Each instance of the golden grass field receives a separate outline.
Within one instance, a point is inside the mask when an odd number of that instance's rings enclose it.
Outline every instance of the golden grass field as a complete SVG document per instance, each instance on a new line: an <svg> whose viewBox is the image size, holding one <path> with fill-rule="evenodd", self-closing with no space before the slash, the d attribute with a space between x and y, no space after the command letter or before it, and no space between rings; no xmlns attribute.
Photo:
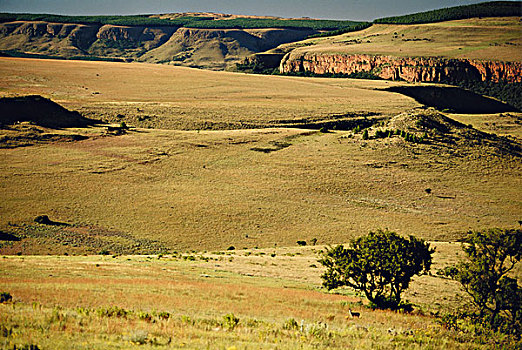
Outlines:
<svg viewBox="0 0 522 350"><path fill-rule="evenodd" d="M0 255L0 290L12 293L15 303L0 304L0 348L37 344L42 349L111 349L146 348L279 349L411 348L446 349L491 348L496 340L442 328L434 314L452 309L460 302L458 285L435 274L438 269L455 264L462 255L457 241L469 230L518 227L521 212L520 113L446 116L472 126L450 126L448 132L432 134L426 144L409 143L398 137L363 140L360 133L347 130L321 131L280 127L290 122L342 119L376 119L380 122L369 129L372 136L378 128L402 128L415 133L418 120L445 117L402 95L376 90L407 83L342 79L322 79L249 75L140 64L14 59L0 58L0 90L2 97L37 93L95 120L126 122L135 128L120 136L108 135L102 125L82 129L42 130L49 133L86 135L88 139L75 142L43 142L27 147L0 148L0 231L23 237L20 241L2 241ZM437 250L431 276L415 278L405 296L418 310L411 315L367 309L352 290L330 294L321 288L318 252L324 245L342 243L380 227L406 235L412 234L433 242ZM33 223L35 216L44 215L71 226L50 226ZM317 237L318 246L296 247L296 240L310 241ZM349 307L363 314L360 319L345 318ZM240 319L236 327L223 318L230 312ZM24 122L16 128L38 128Z"/></svg>
<svg viewBox="0 0 522 350"><path fill-rule="evenodd" d="M299 129L192 130L138 129L119 137L100 137L101 128L79 131L93 135L89 140L0 150L2 159L0 195L3 199L0 224L7 231L10 225L30 224L35 216L45 214L54 219L78 226L67 233L81 237L82 233L109 230L110 241L122 240L124 235L151 240L154 245L166 249L223 249L231 245L238 247L293 245L297 240L317 238L320 243L342 242L376 228L385 228L434 240L455 240L468 230L489 227L513 227L520 220L521 168L519 158L495 153L471 143L409 144L400 139L365 140L349 131L324 133ZM260 76L204 71L150 65L4 59L0 61L3 93L41 93L71 108L80 104L91 110L106 113L105 106L135 103L139 106L167 103L184 105L184 111L214 110L208 121L234 121L232 117L258 110L260 114L250 117L262 124L272 120L321 115L327 110L342 113L373 111L382 117L415 107L417 103L402 95L372 90L387 82ZM491 115L500 125L514 125L520 130L516 114L505 114L502 118ZM35 249L27 242L14 244L23 254ZM222 104L233 110L230 117L220 108ZM193 115L188 113L169 117L191 119ZM82 82L91 88L87 90L73 87ZM279 101L281 110L277 112L273 100ZM91 90L101 91L99 95L90 95ZM28 76L39 83L27 83Z"/></svg>
<svg viewBox="0 0 522 350"><path fill-rule="evenodd" d="M476 338L443 328L433 314L455 306L456 294L462 295L455 282L434 275L416 278L406 297L417 305L417 312L408 315L387 311L373 311L365 307L354 293L346 295L330 294L320 289L319 275L322 269L314 268L321 247L316 247L255 249L207 253L189 253L161 256L79 256L75 257L53 256L4 256L0 261L0 282L3 289L9 290L14 297L14 304L0 304L0 343L4 348L34 344L41 348L66 349L192 348L231 349L344 349L348 347L361 349L390 348L465 349L469 348L488 349L498 340ZM458 244L437 243L433 270L454 264L457 259ZM235 327L224 321L224 316L231 313L240 320ZM362 314L356 319L347 318L348 307Z"/></svg>
<svg viewBox="0 0 522 350"><path fill-rule="evenodd" d="M519 17L509 17L501 18L491 17L493 18L468 19L416 25L400 25L374 24L370 28L337 36L321 38L308 39L300 42L282 45L278 48L287 50L296 46L296 52L352 54L368 54L389 55L401 57L430 56L454 58L480 59L498 61L522 61L522 55L522 23Z"/></svg>
<svg viewBox="0 0 522 350"><path fill-rule="evenodd" d="M328 119L333 115L352 113L375 113L389 116L405 109L419 105L414 101L401 95L373 90L400 85L393 82L326 79L317 80L275 76L271 77L223 72L217 72L170 66L139 63L122 64L118 63L0 58L0 93L5 96L15 94L37 94L50 98L68 108L80 111L87 115L111 121L118 121L117 114L124 115L124 120L131 121L136 126L176 129L241 128L242 123L264 126L268 124L310 118Z"/></svg>

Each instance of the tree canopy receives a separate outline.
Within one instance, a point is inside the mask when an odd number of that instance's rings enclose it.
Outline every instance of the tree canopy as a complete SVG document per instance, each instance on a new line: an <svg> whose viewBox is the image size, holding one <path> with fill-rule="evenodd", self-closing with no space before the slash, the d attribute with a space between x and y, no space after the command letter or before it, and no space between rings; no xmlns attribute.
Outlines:
<svg viewBox="0 0 522 350"><path fill-rule="evenodd" d="M522 16L522 1L493 1L476 4L452 7L417 13L399 16L376 19L373 23L392 24L414 24L438 22L453 20L465 19L477 17L497 17Z"/></svg>
<svg viewBox="0 0 522 350"><path fill-rule="evenodd" d="M347 249L342 244L326 250L319 262L327 268L326 272L322 275L324 285L328 290L343 286L348 286L364 293L370 302L379 308L399 309L408 306L402 302L401 293L407 289L413 276L425 273L430 269L434 249L430 249L429 243L412 236L407 239L387 230L379 230L353 240Z"/></svg>
<svg viewBox="0 0 522 350"><path fill-rule="evenodd" d="M522 289L518 284L518 280L508 275L522 258L522 229L490 229L477 232L471 232L464 241L463 249L467 257L466 261L462 263L450 273L455 279L461 283L463 288L471 297L476 308L476 321L484 324L495 330L520 336L522 325Z"/></svg>

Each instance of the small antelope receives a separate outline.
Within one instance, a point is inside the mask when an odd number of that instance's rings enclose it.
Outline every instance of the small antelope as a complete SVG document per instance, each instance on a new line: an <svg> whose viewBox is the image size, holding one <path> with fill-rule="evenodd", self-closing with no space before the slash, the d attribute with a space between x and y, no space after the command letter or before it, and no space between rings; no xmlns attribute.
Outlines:
<svg viewBox="0 0 522 350"><path fill-rule="evenodd" d="M358 312L354 312L350 309L349 308L348 313L351 319L352 318L358 318L360 317L360 313Z"/></svg>

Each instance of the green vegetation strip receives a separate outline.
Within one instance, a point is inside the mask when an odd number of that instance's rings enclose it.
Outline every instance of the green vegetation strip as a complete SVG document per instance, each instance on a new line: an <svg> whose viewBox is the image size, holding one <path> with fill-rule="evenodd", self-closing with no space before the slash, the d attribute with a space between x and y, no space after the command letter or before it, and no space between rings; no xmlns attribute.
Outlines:
<svg viewBox="0 0 522 350"><path fill-rule="evenodd" d="M60 23L73 23L103 25L147 26L167 26L197 28L214 29L234 29L275 28L288 28L301 29L324 30L332 31L337 30L345 31L365 24L366 23L343 20L320 20L302 19L297 20L283 19L249 18L237 18L229 20L217 20L207 17L199 17L187 16L174 19L163 19L152 17L148 15L116 16L68 16L49 14L31 14L25 13L21 14L5 13L0 13L0 22L25 21L40 21Z"/></svg>
<svg viewBox="0 0 522 350"><path fill-rule="evenodd" d="M402 16L388 17L375 20L374 23L387 24L414 24L440 22L444 21L464 19L479 17L499 17L522 16L522 1L495 1L493 2L486 2L477 4L447 8L424 12L406 15Z"/></svg>
<svg viewBox="0 0 522 350"><path fill-rule="evenodd" d="M49 14L33 14L23 13L19 14L9 13L0 13L0 22L23 21L41 21L59 23L75 23L84 24L107 25L146 26L171 26L180 27L196 21L209 19L204 17L182 17L170 20L150 17L146 15L118 16L68 16Z"/></svg>

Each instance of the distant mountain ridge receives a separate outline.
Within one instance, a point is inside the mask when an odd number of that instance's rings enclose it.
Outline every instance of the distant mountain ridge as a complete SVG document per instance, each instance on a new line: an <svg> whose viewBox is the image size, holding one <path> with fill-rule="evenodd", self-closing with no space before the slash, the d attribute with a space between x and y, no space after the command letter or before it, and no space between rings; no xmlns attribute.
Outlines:
<svg viewBox="0 0 522 350"><path fill-rule="evenodd" d="M210 29L180 28L165 26L128 26L58 23L39 21L14 21L0 24L0 50L4 51L4 55L24 56L25 53L38 54L54 57L93 59L97 58L112 59L116 58L155 63L164 63L213 69L224 69L234 65L253 53L265 51L284 43L298 41L319 32L311 29L269 28L265 29Z"/></svg>

